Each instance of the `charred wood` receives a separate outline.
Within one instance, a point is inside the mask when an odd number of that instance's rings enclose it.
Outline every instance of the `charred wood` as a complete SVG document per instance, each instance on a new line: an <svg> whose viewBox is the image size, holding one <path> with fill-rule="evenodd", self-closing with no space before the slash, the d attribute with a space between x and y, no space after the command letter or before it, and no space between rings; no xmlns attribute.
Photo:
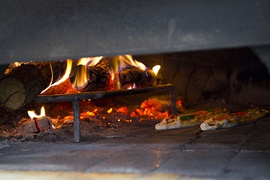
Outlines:
<svg viewBox="0 0 270 180"><path fill-rule="evenodd" d="M133 84L137 87L139 88L142 87L148 87L156 84L156 78L157 78L153 71L151 69L143 70L137 67L129 67L119 72L118 76L115 80L115 81L119 81L122 89L126 89L128 86L132 86Z"/></svg>
<svg viewBox="0 0 270 180"><path fill-rule="evenodd" d="M58 61L56 62L33 62L22 64L20 66L13 68L0 79L0 101L1 105L7 109L12 110L16 110L33 101L36 96L41 93L44 89L50 85L50 83L55 81L62 76L66 68L66 63Z"/></svg>
<svg viewBox="0 0 270 180"><path fill-rule="evenodd" d="M105 90L109 90L113 88L111 84L111 75L109 71L109 64L108 59L104 58L105 59L100 60L100 62L93 66L85 66L81 65L77 66L77 72L76 76L80 76L80 73L77 73L83 70L85 67L85 70L87 74L87 80L86 84L82 87L75 82L74 84L74 81L79 78L75 77L71 78L71 79L75 78L75 80L72 80L75 87L79 90L83 92L98 91Z"/></svg>

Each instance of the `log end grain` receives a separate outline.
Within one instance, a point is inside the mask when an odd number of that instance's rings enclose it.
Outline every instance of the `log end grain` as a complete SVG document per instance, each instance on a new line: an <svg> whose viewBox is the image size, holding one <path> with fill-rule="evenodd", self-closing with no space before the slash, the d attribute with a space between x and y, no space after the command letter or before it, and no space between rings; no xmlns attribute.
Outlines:
<svg viewBox="0 0 270 180"><path fill-rule="evenodd" d="M25 103L27 96L26 90L24 84L18 79L14 77L9 77L11 78L5 78L0 81L0 100L1 106L3 106L11 110L15 110L19 108Z"/></svg>

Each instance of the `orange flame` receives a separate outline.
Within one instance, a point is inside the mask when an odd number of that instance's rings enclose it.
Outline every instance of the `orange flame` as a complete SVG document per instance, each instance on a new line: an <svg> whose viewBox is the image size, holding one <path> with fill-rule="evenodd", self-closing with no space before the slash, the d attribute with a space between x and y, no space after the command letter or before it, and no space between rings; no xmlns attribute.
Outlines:
<svg viewBox="0 0 270 180"><path fill-rule="evenodd" d="M126 55L124 56L126 59L125 63L126 61L126 63L131 65L132 66L138 67L139 68L143 70L146 70L146 66L142 63L136 60L133 60L132 56L130 55Z"/></svg>
<svg viewBox="0 0 270 180"><path fill-rule="evenodd" d="M40 111L40 115L37 115L34 110L31 110L27 111L29 116L31 119L32 120L35 118L39 118L45 116L46 116L45 111L45 110L44 106L42 106Z"/></svg>
<svg viewBox="0 0 270 180"><path fill-rule="evenodd" d="M96 65L103 57L104 56L98 56L96 57L86 57L80 58L77 64L77 65L92 66Z"/></svg>
<svg viewBox="0 0 270 180"><path fill-rule="evenodd" d="M78 63L77 63L75 79L73 83L73 87L78 90L80 90L84 88L84 87L87 83L89 78L88 75L87 67L96 65L103 57L104 56L99 56L97 57L86 57L79 59Z"/></svg>
<svg viewBox="0 0 270 180"><path fill-rule="evenodd" d="M111 74L116 73L120 71L126 67L131 66L137 67L143 70L146 70L146 66L142 63L138 61L133 59L131 55L121 55L113 57L112 56L110 63L110 72L113 73Z"/></svg>
<svg viewBox="0 0 270 180"><path fill-rule="evenodd" d="M160 65L155 65L152 69L155 75L157 76L158 73L161 67Z"/></svg>
<svg viewBox="0 0 270 180"><path fill-rule="evenodd" d="M118 55L120 56L115 56L108 59L110 59L108 68L111 75L111 86L112 84L115 89L120 89L121 86L120 81L118 77L119 72L120 72L124 69L131 66L136 67L142 70L147 70L146 66L143 63L133 59L131 55ZM95 57L84 57L79 59L77 64L76 67L76 72L74 80L72 84L73 87L71 87L73 90L77 89L78 90L82 90L87 84L90 78L89 76L89 72L88 67L97 65L103 57L104 56L99 56ZM53 77L51 78L51 82L49 86L40 93L43 94L48 91L51 87L56 86L66 81L70 76L72 69L72 61L71 59L67 59L67 67L64 76L61 77L58 81L53 84L52 85ZM157 74L160 68L160 64L153 67L153 70L156 75ZM136 84L134 83L135 84L131 84L126 88L128 89L132 89L136 88ZM51 69L52 71L52 66Z"/></svg>
<svg viewBox="0 0 270 180"><path fill-rule="evenodd" d="M64 75L61 79L56 82L57 83L52 84L52 86L54 86L58 85L63 82L68 78L69 78L72 68L72 60L71 59L67 59L67 67Z"/></svg>
<svg viewBox="0 0 270 180"><path fill-rule="evenodd" d="M65 73L58 81L53 84L52 83L53 76L52 77L50 85L45 89L40 93L42 94L47 91L50 87L59 85L61 83L68 79L70 75L72 68L72 61L71 59L67 59L67 66L65 72ZM51 74L53 75L53 73Z"/></svg>
<svg viewBox="0 0 270 180"><path fill-rule="evenodd" d="M72 84L75 89L80 90L87 84L88 80L87 66L83 65L80 65L75 68L77 69L76 72L75 79L73 83L74 84Z"/></svg>

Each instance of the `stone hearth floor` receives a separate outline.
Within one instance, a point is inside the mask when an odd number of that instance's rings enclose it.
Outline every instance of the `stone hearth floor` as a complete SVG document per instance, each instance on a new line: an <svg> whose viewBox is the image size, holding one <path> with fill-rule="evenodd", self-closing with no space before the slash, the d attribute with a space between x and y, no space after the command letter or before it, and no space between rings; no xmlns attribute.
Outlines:
<svg viewBox="0 0 270 180"><path fill-rule="evenodd" d="M85 140L79 143L43 142L25 142L9 144L4 140L0 141L0 179L65 179L132 179L231 179L241 179L245 180L260 179L270 179L270 117L263 120L229 129L204 132L200 131L199 127L161 131L157 131L153 128L136 134L116 135L93 140Z"/></svg>

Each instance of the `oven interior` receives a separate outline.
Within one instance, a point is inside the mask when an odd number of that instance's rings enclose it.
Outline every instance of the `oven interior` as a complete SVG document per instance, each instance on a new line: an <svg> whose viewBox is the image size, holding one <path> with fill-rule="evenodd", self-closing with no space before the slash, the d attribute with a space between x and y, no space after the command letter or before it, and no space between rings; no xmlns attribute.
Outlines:
<svg viewBox="0 0 270 180"><path fill-rule="evenodd" d="M100 56L111 57L128 54L148 67L152 67L157 64L161 65L159 80L162 85L173 84L177 115L188 112L212 109L222 107L234 112L256 107L268 109L270 100L269 85L270 52L269 1L233 1L220 2L168 1L88 1L76 0L74 1L21 1L3 2L1 8L2 27L0 31L0 50L1 74L3 75L10 63L19 62L32 62L65 61L70 58L76 60L83 57L93 57ZM142 173L149 178L152 173L173 174L177 177L222 178L244 178L267 177L269 164L269 133L266 129L269 125L269 119L229 129L204 133L197 127L160 131L154 129L155 125L172 113L170 92L155 92L151 89L141 94L136 93L123 96L100 98L90 101L86 98L75 103L65 102L30 102L21 108L11 111L1 107L1 141L0 146L1 156L7 155L0 164L2 170L71 171L109 173ZM29 121L28 110L34 110L38 115L43 105L46 110L46 115L57 121L62 117L86 114L88 119L76 125L67 119L66 124L56 131L23 132L17 129L25 121ZM166 102L167 114L159 114L158 118L141 116L132 117L122 112L138 109L149 98L157 98L161 102ZM24 150L42 158L47 154L48 161L37 158L29 159ZM93 164L84 161L79 153L84 153L93 159ZM146 161L139 164L136 159L131 158L132 152ZM75 152L78 161L72 164L71 152ZM249 173L245 174L245 168L240 169L241 162L245 162ZM148 150L153 153L149 159L142 155ZM205 156L210 159L208 164L203 159L206 151L213 153ZM118 110L113 115L106 112L112 107ZM212 155L219 158L225 163L217 163L216 159L211 159ZM196 159L188 164L184 156ZM63 149L63 155L48 154L53 151L60 154ZM22 158L30 167L23 167ZM114 154L122 148L123 155ZM252 161L259 163L258 167L252 166ZM76 128L80 130L80 134L73 134ZM59 158L60 163L53 160L53 156ZM65 160L71 164L70 168L66 167ZM40 145L36 149L26 144L34 145ZM78 143L70 146L74 139ZM55 150L47 149L48 144ZM134 146L142 146L143 153L139 148ZM58 142L65 145L57 147ZM178 164L180 169L172 168ZM124 152L126 147L131 153ZM97 107L100 114L94 112ZM94 118L88 112L95 113ZM55 167L64 164L63 168ZM16 146L21 152L16 152ZM155 168L150 162L155 162ZM214 167L217 171L211 172ZM18 157L15 153L21 153ZM97 153L97 149L102 151Z"/></svg>

